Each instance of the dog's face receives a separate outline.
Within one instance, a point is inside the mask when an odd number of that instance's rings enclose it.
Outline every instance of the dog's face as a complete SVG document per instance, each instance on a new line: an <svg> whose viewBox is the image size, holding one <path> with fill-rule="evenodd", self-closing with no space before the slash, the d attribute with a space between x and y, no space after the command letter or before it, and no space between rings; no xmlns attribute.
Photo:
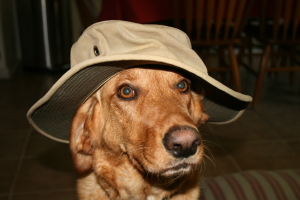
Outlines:
<svg viewBox="0 0 300 200"><path fill-rule="evenodd" d="M108 154L112 157L118 157L122 155L127 155L131 165L141 172L144 173L158 174L165 177L180 175L188 173L200 164L203 156L203 146L198 128L200 124L204 123L208 117L203 111L201 100L201 96L193 90L191 80L173 71L150 68L131 68L121 72L108 81L85 102L78 110L73 120L70 141L75 166L79 172L86 172L100 165L103 156Z"/></svg>

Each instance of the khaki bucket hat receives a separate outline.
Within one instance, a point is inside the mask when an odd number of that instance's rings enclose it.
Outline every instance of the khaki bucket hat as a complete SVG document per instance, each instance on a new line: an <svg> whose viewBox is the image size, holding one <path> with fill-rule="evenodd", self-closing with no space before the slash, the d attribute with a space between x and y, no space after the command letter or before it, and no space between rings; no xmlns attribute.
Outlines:
<svg viewBox="0 0 300 200"><path fill-rule="evenodd" d="M108 80L118 73L127 68L147 64L157 64L184 70L197 78L197 83L199 83L205 92L203 103L205 111L210 117L207 123L228 123L233 121L238 118L252 101L251 97L234 91L219 82L208 75L206 67L198 55L192 50L190 41L187 35L183 32L175 28L159 25L144 25L130 22L120 21L104 21L92 25L86 29L76 43L72 46L71 53L71 67L52 87L40 100L31 107L27 114L27 118L34 128L49 138L62 142L68 143L71 124L72 119L77 109L89 96L103 85Z"/></svg>

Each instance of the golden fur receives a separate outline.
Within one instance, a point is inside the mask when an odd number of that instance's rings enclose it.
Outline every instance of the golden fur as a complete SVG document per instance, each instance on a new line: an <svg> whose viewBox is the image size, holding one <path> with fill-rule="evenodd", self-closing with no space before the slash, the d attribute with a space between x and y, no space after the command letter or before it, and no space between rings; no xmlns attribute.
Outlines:
<svg viewBox="0 0 300 200"><path fill-rule="evenodd" d="M140 67L124 70L111 79L85 101L79 108L73 119L70 137L70 146L76 170L80 173L77 190L80 200L105 200L112 199L125 200L130 199L135 200L159 200L163 199L186 200L198 199L200 191L199 178L199 170L203 155L203 143L199 146L195 154L186 158L176 158L167 151L162 142L165 134L173 126L187 126L199 130L199 125L205 122L208 117L203 111L200 94L192 90L182 93L177 87L178 83L186 78L174 71ZM120 88L127 85L135 89L134 98L125 99L120 96Z"/></svg>

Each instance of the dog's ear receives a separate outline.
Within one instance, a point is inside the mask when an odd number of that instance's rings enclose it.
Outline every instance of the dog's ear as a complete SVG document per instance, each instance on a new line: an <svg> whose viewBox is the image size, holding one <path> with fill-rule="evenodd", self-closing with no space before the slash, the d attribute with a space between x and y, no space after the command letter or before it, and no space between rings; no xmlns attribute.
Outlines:
<svg viewBox="0 0 300 200"><path fill-rule="evenodd" d="M192 96L190 110L191 116L195 123L199 126L207 121L209 117L204 111L203 106L201 102L202 98L202 96L197 92L192 91Z"/></svg>
<svg viewBox="0 0 300 200"><path fill-rule="evenodd" d="M75 168L79 173L86 173L92 169L93 161L92 154L93 156L95 145L95 135L98 135L100 126L100 116L101 108L100 103L97 98L92 96L83 104L78 108L76 113L73 119L71 128L70 137L70 147L72 155Z"/></svg>

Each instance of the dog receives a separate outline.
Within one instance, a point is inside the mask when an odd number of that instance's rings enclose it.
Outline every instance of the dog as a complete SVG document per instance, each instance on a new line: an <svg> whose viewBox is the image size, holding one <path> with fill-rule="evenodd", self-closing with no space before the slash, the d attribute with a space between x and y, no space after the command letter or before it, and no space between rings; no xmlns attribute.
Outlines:
<svg viewBox="0 0 300 200"><path fill-rule="evenodd" d="M141 24L116 20L96 23L87 28L73 45L71 49L70 69L54 84L46 94L29 109L27 117L31 125L42 134L58 142L69 143L75 168L79 172L78 193L81 200L106 200L110 199L123 200L164 200L168 199L187 200L199 199L200 191L199 181L201 165L204 155L204 145L199 132L201 125L206 123L217 124L224 124L232 122L241 116L253 99L249 96L236 92L209 76L206 66L198 55L192 48L191 43L187 35L179 29L160 25L148 24Z"/></svg>
<svg viewBox="0 0 300 200"><path fill-rule="evenodd" d="M198 128L207 121L208 115L203 112L201 88L193 83L189 77L173 69L168 69L164 66L149 66L145 65L127 69L114 76L88 98L78 109L73 119L70 134L70 147L75 168L80 174L77 185L78 196L82 200L107 200L111 199L122 200L165 200L169 199L176 200L189 200L198 199L200 194L200 169L204 154L204 145Z"/></svg>

